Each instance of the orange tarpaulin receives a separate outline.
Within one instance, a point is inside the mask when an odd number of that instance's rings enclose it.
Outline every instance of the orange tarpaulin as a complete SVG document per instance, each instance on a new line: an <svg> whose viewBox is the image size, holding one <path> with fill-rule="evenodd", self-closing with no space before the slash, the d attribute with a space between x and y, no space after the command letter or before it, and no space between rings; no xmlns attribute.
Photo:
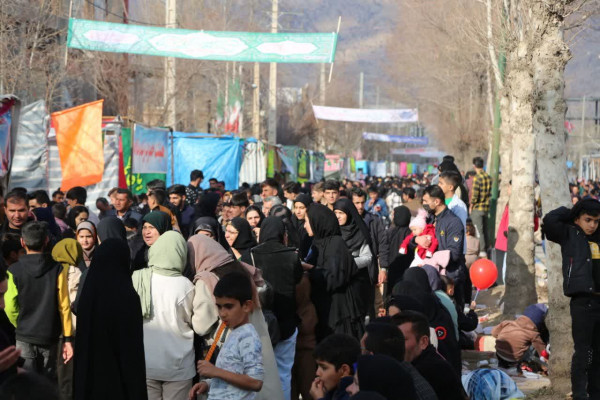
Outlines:
<svg viewBox="0 0 600 400"><path fill-rule="evenodd" d="M61 165L62 175L61 189L65 191L76 186L87 186L100 182L103 176L104 168L104 161L102 133L102 111L103 99L51 114L52 122L56 132L56 137Z"/></svg>

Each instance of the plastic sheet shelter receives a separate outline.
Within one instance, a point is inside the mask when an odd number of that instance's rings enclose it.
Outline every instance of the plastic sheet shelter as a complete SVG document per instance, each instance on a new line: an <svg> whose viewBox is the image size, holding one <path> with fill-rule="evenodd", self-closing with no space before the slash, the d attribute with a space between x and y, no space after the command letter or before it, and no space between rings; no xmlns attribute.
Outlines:
<svg viewBox="0 0 600 400"><path fill-rule="evenodd" d="M25 187L32 191L37 190L44 190L48 189L48 145L47 141L48 125L49 120L44 101L39 100L22 108L10 177L9 188L20 187Z"/></svg>
<svg viewBox="0 0 600 400"><path fill-rule="evenodd" d="M191 171L195 169L202 170L205 178L201 185L204 190L209 187L209 179L214 178L225 183L225 187L229 190L238 189L240 168L242 163L243 139L230 136L218 137L201 133L192 133L174 132L170 140L168 156L169 157L167 179L167 186L177 183L188 185Z"/></svg>
<svg viewBox="0 0 600 400"><path fill-rule="evenodd" d="M250 139L246 139L243 146L243 157L239 177L239 185L245 182L251 185L262 182L266 179L267 165L267 158L265 143L252 138Z"/></svg>

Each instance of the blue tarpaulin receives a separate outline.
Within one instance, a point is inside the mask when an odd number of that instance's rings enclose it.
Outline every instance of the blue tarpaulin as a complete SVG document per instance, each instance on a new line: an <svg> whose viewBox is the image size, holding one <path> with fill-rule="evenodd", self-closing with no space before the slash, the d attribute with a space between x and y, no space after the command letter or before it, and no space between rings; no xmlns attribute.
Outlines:
<svg viewBox="0 0 600 400"><path fill-rule="evenodd" d="M204 190L209 187L208 179L213 178L225 182L225 187L229 190L239 189L239 173L242 159L243 139L232 137L221 137L217 138L203 133L192 133L174 132L169 148L168 156L169 158L167 180L167 186L176 183L188 185L191 171L195 169L203 170L204 179L201 186ZM174 174L172 168L171 155L174 159Z"/></svg>

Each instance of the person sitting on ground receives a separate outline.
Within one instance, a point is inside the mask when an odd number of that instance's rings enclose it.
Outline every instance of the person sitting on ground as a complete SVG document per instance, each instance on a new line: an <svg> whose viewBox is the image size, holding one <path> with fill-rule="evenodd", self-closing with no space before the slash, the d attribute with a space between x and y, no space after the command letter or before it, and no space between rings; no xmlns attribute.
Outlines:
<svg viewBox="0 0 600 400"><path fill-rule="evenodd" d="M219 353L215 365L203 360L197 362L197 371L203 380L192 388L189 396L190 400L200 393L209 392L209 399L239 399L250 400L254 399L263 386L264 372L261 341L257 332L249 320L249 315L254 307L252 284L247 274L233 272L224 276L217 282L213 293L221 319L231 330Z"/></svg>
<svg viewBox="0 0 600 400"><path fill-rule="evenodd" d="M429 325L427 319L423 314L412 311L404 311L392 317L392 321L399 327L405 338L405 345L406 349L405 360L411 363L429 383L436 393L439 399L450 400L466 400L467 398L461 383L460 376L452 367L435 349L429 342Z"/></svg>
<svg viewBox="0 0 600 400"><path fill-rule="evenodd" d="M534 362L534 351L537 352L538 357L547 356L546 348L548 341L547 329L545 325L545 318L549 308L544 304L529 305L524 311L522 315L515 320L507 320L502 322L493 328L492 334L496 339L496 354L499 362L499 366L506 368L517 367L517 372L521 372L521 362ZM546 366L540 365L541 369L544 370Z"/></svg>
<svg viewBox="0 0 600 400"><path fill-rule="evenodd" d="M354 338L345 334L332 334L321 341L315 348L314 355L317 365L316 377L312 385L310 393L313 399L318 400L348 400L350 396L346 391L347 387L353 383L354 367L353 367L361 353L360 343Z"/></svg>

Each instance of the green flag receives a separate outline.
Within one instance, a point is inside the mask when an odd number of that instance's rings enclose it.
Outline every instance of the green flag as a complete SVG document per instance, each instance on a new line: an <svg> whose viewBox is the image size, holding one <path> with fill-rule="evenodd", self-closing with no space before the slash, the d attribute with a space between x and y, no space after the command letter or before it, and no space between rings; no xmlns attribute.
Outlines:
<svg viewBox="0 0 600 400"><path fill-rule="evenodd" d="M200 31L104 22L70 18L69 23L67 43L68 47L86 50L207 60L255 62L298 63L333 63L337 41L337 33L267 33Z"/></svg>

